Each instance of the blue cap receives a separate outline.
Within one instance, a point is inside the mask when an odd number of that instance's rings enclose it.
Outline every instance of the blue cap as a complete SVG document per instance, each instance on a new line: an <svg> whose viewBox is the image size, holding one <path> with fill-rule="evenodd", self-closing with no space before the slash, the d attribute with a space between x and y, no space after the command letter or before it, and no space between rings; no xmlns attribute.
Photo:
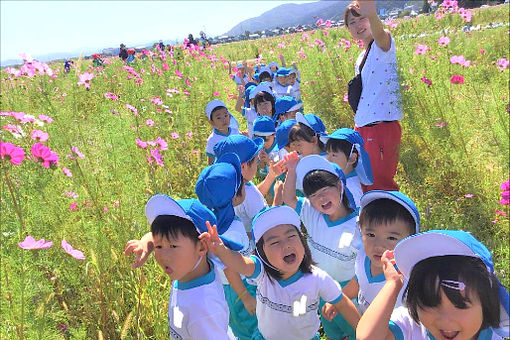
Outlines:
<svg viewBox="0 0 510 340"><path fill-rule="evenodd" d="M322 136L320 138L323 143L326 143L330 139L344 140L354 145L354 146L358 152L358 161L357 165L355 169L356 173L359 178L361 183L365 185L373 185L373 177L370 159L369 154L363 149L364 143L363 138L359 132L349 128L340 128L331 134Z"/></svg>
<svg viewBox="0 0 510 340"><path fill-rule="evenodd" d="M270 67L266 66L267 67L263 67L259 70L258 75L259 73L259 77L262 73L267 72L272 79L274 75L273 72L274 71L271 71Z"/></svg>
<svg viewBox="0 0 510 340"><path fill-rule="evenodd" d="M325 134L326 134L326 128L322 120L316 115L311 113L304 115L302 113L298 112L296 114L296 121L305 125L313 129L314 131L319 137Z"/></svg>
<svg viewBox="0 0 510 340"><path fill-rule="evenodd" d="M272 135L276 133L275 123L274 120L267 116L258 116L255 120L253 126L253 134L259 136L268 136Z"/></svg>
<svg viewBox="0 0 510 340"><path fill-rule="evenodd" d="M282 96L275 99L275 106L276 116L279 117L279 115L292 111L299 110L303 105L303 103L298 103L296 99L294 97L290 96Z"/></svg>
<svg viewBox="0 0 510 340"><path fill-rule="evenodd" d="M405 278L409 279L412 270L416 264L425 259L435 257L453 255L474 257L480 259L485 265L489 273L494 274L494 265L490 251L469 232L458 230L429 230L429 231L409 236L397 243L394 252L396 264ZM508 292L498 280L499 287L500 303L500 328L494 329L497 334L505 338L510 337L509 327L509 309L510 301Z"/></svg>
<svg viewBox="0 0 510 340"><path fill-rule="evenodd" d="M279 67L279 64L275 62L270 62L267 67L270 68L273 66L276 66L278 70Z"/></svg>
<svg viewBox="0 0 510 340"><path fill-rule="evenodd" d="M260 151L264 145L264 140L261 138L256 138L253 140L246 136L238 134L234 134L236 135L231 135L217 143L214 147L214 152L217 158L221 158L228 153L232 153L236 155L239 159L241 164L247 162L251 160L258 155Z"/></svg>
<svg viewBox="0 0 510 340"><path fill-rule="evenodd" d="M401 192L397 191L371 190L365 193L360 199L360 211L370 203L376 200L381 199L389 199L394 201L402 205L405 209L409 211L415 222L415 231L417 234L420 230L420 216L417 208L414 202L407 196Z"/></svg>
<svg viewBox="0 0 510 340"><path fill-rule="evenodd" d="M279 151L285 147L289 144L289 133L291 129L297 122L297 121L293 119L289 119L280 124L276 130L276 140L278 147Z"/></svg>
<svg viewBox="0 0 510 340"><path fill-rule="evenodd" d="M254 83L250 82L245 85L244 95L245 101L244 106L247 107L249 106L250 96L251 91L252 91L258 86Z"/></svg>
<svg viewBox="0 0 510 340"><path fill-rule="evenodd" d="M291 69L283 67L282 67L277 70L276 75L277 77L282 76L288 76L290 73Z"/></svg>
<svg viewBox="0 0 510 340"><path fill-rule="evenodd" d="M244 64L242 62L238 62L236 65L237 68L244 68Z"/></svg>
<svg viewBox="0 0 510 340"><path fill-rule="evenodd" d="M145 210L146 217L150 224L160 215L168 215L180 217L191 221L199 234L208 231L206 222L209 221L213 225L217 224L216 218L213 212L206 207L196 199L182 199L176 200L164 194L156 194L150 198L146 205ZM244 247L240 244L222 236L220 236L224 244L229 248L235 251L241 250Z"/></svg>
<svg viewBox="0 0 510 340"><path fill-rule="evenodd" d="M258 82L260 79L260 73L256 72L258 73L254 73L253 75L253 79L254 79Z"/></svg>

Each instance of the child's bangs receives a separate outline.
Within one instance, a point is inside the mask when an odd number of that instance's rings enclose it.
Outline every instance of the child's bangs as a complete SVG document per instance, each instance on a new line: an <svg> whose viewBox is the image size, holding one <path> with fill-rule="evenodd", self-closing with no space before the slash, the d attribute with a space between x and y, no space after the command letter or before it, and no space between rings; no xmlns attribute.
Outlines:
<svg viewBox="0 0 510 340"><path fill-rule="evenodd" d="M291 143L297 141L305 141L310 143L313 142L313 138L315 135L315 133L312 128L309 127L302 123L297 123L299 124L294 125L289 132L289 143Z"/></svg>
<svg viewBox="0 0 510 340"><path fill-rule="evenodd" d="M182 236L189 238L197 243L199 234L194 224L190 220L176 216L172 215L160 215L155 219L151 225L151 231L154 236L160 235L167 238L167 240L173 239L177 239Z"/></svg>
<svg viewBox="0 0 510 340"><path fill-rule="evenodd" d="M327 171L323 170L314 170L307 173L303 179L303 191L307 197L321 189L325 187L334 187L338 185L340 181L339 177Z"/></svg>

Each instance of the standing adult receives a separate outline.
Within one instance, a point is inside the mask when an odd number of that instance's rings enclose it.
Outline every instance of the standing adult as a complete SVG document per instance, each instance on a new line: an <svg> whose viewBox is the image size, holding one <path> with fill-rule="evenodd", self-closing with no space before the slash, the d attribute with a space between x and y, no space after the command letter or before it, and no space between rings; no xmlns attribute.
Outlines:
<svg viewBox="0 0 510 340"><path fill-rule="evenodd" d="M383 25L377 15L374 0L358 0L351 3L347 6L344 15L344 21L352 37L363 41L365 49L358 57L355 66L355 75L361 74L361 90L358 103L354 105L349 101L355 112L355 129L363 136L365 143L365 150L369 153L374 179L373 185L368 186L362 185L364 192L377 189L382 190L398 190L398 186L394 179L397 168L401 136L401 128L399 120L403 119L395 50L395 42L389 32L383 29ZM350 83L349 88L349 97L351 97L352 88Z"/></svg>
<svg viewBox="0 0 510 340"><path fill-rule="evenodd" d="M119 59L120 58L125 62L128 57L128 54L125 46L122 42L120 45Z"/></svg>

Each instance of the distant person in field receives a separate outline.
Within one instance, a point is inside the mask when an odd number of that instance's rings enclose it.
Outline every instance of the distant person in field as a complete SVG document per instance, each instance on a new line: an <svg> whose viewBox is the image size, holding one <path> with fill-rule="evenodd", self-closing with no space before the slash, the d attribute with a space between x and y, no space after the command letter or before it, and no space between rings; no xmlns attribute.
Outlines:
<svg viewBox="0 0 510 340"><path fill-rule="evenodd" d="M64 71L65 73L69 73L70 71L71 65L75 63L71 60L65 60L64 65Z"/></svg>
<svg viewBox="0 0 510 340"><path fill-rule="evenodd" d="M96 53L92 55L93 59L92 64L93 62L94 67L98 67L103 65L103 60L101 58L101 54Z"/></svg>
<svg viewBox="0 0 510 340"><path fill-rule="evenodd" d="M126 48L124 44L120 44L120 48L119 57L120 58L125 62L128 57L128 56Z"/></svg>
<svg viewBox="0 0 510 340"><path fill-rule="evenodd" d="M126 60L127 63L133 63L135 60L135 49L131 48L127 50L128 56Z"/></svg>
<svg viewBox="0 0 510 340"><path fill-rule="evenodd" d="M398 190L398 186L394 179L397 168L401 136L401 127L399 121L403 118L394 40L388 31L384 30L381 22L376 13L376 8L373 0L365 0L351 2L345 10L344 17L345 23L353 39L362 40L366 49L358 56L355 66L355 74L361 73L361 89L357 86L358 90L354 91L351 85L349 89L349 102L355 113L354 120L356 129L361 135L365 142L365 149L369 154L372 167L374 180L373 185L367 186L363 185L363 192L376 189L385 190ZM355 102L355 97L352 92L356 92L359 96L359 102Z"/></svg>

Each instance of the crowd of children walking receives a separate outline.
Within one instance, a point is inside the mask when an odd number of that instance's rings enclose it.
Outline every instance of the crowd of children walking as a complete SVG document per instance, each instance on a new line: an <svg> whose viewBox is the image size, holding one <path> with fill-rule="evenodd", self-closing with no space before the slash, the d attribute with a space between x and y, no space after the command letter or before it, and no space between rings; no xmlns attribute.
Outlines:
<svg viewBox="0 0 510 340"><path fill-rule="evenodd" d="M440 339L444 340L501 339L509 336L509 293L496 278L490 251L470 233L459 230L438 230L420 231L420 214L412 199L399 191L393 178L396 171L402 114L398 91L394 40L382 27L372 0L351 3L345 11L345 22L353 38L364 40L367 49L358 58L356 69L362 86L357 103L351 103L355 112L355 129L339 127L330 134L319 116L304 112L300 89L300 73L295 64L291 69L273 62L250 69L246 63L238 63L233 79L239 87L239 98L234 108L244 117L247 130L243 131L225 103L216 99L206 104L205 113L212 130L205 147L209 163L201 172L195 185L196 199L173 199L171 195L159 194L150 198L144 210L151 229L141 239L127 242L125 252L137 254L133 267L141 266L153 252L160 267L173 279L169 302L169 333L171 339L278 339L319 339L319 331L328 339Z"/></svg>

